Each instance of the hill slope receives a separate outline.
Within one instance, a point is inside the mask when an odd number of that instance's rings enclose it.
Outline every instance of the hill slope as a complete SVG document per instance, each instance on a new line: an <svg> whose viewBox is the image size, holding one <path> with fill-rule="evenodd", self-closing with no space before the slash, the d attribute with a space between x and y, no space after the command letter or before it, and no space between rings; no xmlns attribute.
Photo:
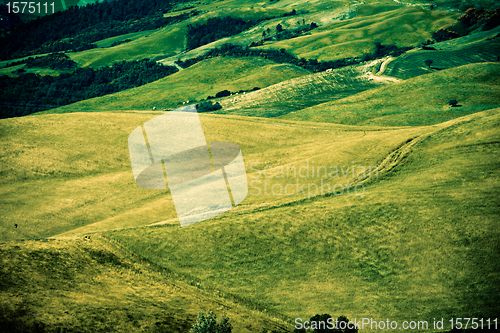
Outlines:
<svg viewBox="0 0 500 333"><path fill-rule="evenodd" d="M435 124L478 111L498 107L500 98L500 63L483 63L463 66L420 76L384 87L367 91L345 98L321 104L286 115L281 118L293 120L301 120L363 125L394 126L414 126ZM455 98L459 103L460 107L450 107L447 102Z"/></svg>
<svg viewBox="0 0 500 333"><path fill-rule="evenodd" d="M150 109L154 106L160 108L175 108L184 101L200 100L223 90L237 91L242 90L250 90L256 87L262 88L276 83L285 80L308 74L311 72L295 66L281 66L267 60L258 57L236 58L227 58L221 57L206 60L161 80L140 87L101 97L83 101L56 109L48 112L58 112L117 110Z"/></svg>
<svg viewBox="0 0 500 333"><path fill-rule="evenodd" d="M407 150L402 149L396 163L377 179L367 185L365 195L318 196L311 199L258 211L228 214L187 228L162 227L130 229L107 234L160 265L181 273L189 274L205 288L216 287L255 301L265 307L285 314L292 318L308 318L317 313L330 313L333 317L343 314L350 318L390 318L401 323L412 313L412 317L432 322L434 318L451 318L467 316L482 318L494 317L499 310L496 297L500 292L500 268L495 258L500 254L498 191L499 172L498 168L500 108L451 121L425 136Z"/></svg>
<svg viewBox="0 0 500 333"><path fill-rule="evenodd" d="M130 253L118 245L103 238L93 236L89 238L34 241L0 244L1 261L0 274L0 321L3 332L146 332L187 332L193 324L199 311L211 309L220 317L225 314L229 317L235 331L249 333L265 329L279 329L283 324L216 296L205 293L194 286L172 281L173 275Z"/></svg>

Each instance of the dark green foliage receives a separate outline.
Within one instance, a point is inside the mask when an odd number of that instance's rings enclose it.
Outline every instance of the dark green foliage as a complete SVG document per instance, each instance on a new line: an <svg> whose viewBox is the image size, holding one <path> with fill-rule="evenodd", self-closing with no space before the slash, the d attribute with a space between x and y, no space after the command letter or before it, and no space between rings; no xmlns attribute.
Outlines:
<svg viewBox="0 0 500 333"><path fill-rule="evenodd" d="M440 29L433 33L432 38L438 42L444 41L460 37L457 33L451 30L440 28Z"/></svg>
<svg viewBox="0 0 500 333"><path fill-rule="evenodd" d="M330 68L338 68L359 63L363 61L367 61L380 58L388 55L397 56L412 48L410 47L398 47L394 45L383 45L377 42L375 45L376 51L371 54L367 54L362 57L340 59L333 61L327 61L321 62L315 59L308 60L303 58L299 59L293 55L283 50L262 50L246 48L238 45L229 44L225 44L218 48L213 49L201 56L189 59L185 61L179 60L175 62L181 67L186 68L205 59L220 56L229 56L238 57L257 56L279 63L287 63L295 65L314 72L324 71Z"/></svg>
<svg viewBox="0 0 500 333"><path fill-rule="evenodd" d="M498 26L500 26L500 8L496 8L494 12L492 12L486 20L486 23L484 27L483 26L483 30L490 30Z"/></svg>
<svg viewBox="0 0 500 333"><path fill-rule="evenodd" d="M206 101L198 104L196 106L198 112L206 112L215 111L221 109L222 109L222 107L218 102L214 103L213 103L210 101Z"/></svg>
<svg viewBox="0 0 500 333"><path fill-rule="evenodd" d="M295 29L282 30L276 34L275 39L277 41L295 38L306 34L311 30L316 28L319 26L314 22L309 25L304 25Z"/></svg>
<svg viewBox="0 0 500 333"><path fill-rule="evenodd" d="M321 315L317 314L310 319L311 327L316 327L316 329L314 329L314 332L319 333L325 333L336 332L336 330L332 328L333 329L330 329L332 321L330 319L330 323L327 321L331 318L332 318L329 314L325 314ZM314 324L312 323L315 322Z"/></svg>
<svg viewBox="0 0 500 333"><path fill-rule="evenodd" d="M190 333L232 333L232 327L227 317L223 316L220 321L217 322L217 317L210 309L206 315L203 311L199 312L196 323L191 327Z"/></svg>
<svg viewBox="0 0 500 333"><path fill-rule="evenodd" d="M103 39L128 33L157 28L182 21L191 16L199 14L195 11L172 17L163 17L163 13L172 8L172 1L152 0L121 0L117 1L96 3L85 7L72 7L65 11L57 12L23 24L11 29L11 33L0 38L0 59L5 60L42 53L55 52L66 50L79 51L95 47L94 42Z"/></svg>
<svg viewBox="0 0 500 333"><path fill-rule="evenodd" d="M433 61L432 59L427 59L426 58L425 63L428 67L429 68L431 68L431 63L432 65Z"/></svg>
<svg viewBox="0 0 500 333"><path fill-rule="evenodd" d="M225 17L223 18L216 17L214 18L209 18L206 24L196 25L188 25L187 36L187 49L194 49L198 47L212 42L225 37L235 35L248 29L258 23L260 21L254 20L246 21L240 18Z"/></svg>
<svg viewBox="0 0 500 333"><path fill-rule="evenodd" d="M447 103L453 107L457 106L458 102L458 101L454 99L452 100L451 100Z"/></svg>
<svg viewBox="0 0 500 333"><path fill-rule="evenodd" d="M351 322L351 328L348 327L349 321L349 319L345 316L339 316L339 318L337 320L337 326L335 330L332 332L339 333L357 333L358 331L358 329L354 327L354 323Z"/></svg>
<svg viewBox="0 0 500 333"><path fill-rule="evenodd" d="M231 95L231 92L227 90L223 90L223 91L218 92L215 97L217 98L229 96Z"/></svg>
<svg viewBox="0 0 500 333"><path fill-rule="evenodd" d="M73 103L82 100L101 96L146 84L155 81L178 71L176 67L170 66L164 66L148 59L138 61L120 62L108 67L103 67L98 69L86 68L80 68L69 74L62 74L57 77L49 76L42 76L30 73L24 74L16 78L4 76L0 78L0 103L2 112L0 118L4 118L27 115L39 111Z"/></svg>
<svg viewBox="0 0 500 333"><path fill-rule="evenodd" d="M284 30L281 24L278 24L276 27L276 29L278 33L283 31Z"/></svg>
<svg viewBox="0 0 500 333"><path fill-rule="evenodd" d="M31 57L21 62L26 63L26 67L32 68L33 67L55 69L63 70L66 69L72 69L77 67L77 63L72 60L64 53L54 53L46 56L33 58Z"/></svg>
<svg viewBox="0 0 500 333"><path fill-rule="evenodd" d="M456 23L449 27L440 29L433 33L433 38L438 42L444 41L468 35L471 32L480 29L485 31L490 30L500 25L500 8L495 8L494 11L482 8L468 8L462 16L458 18Z"/></svg>

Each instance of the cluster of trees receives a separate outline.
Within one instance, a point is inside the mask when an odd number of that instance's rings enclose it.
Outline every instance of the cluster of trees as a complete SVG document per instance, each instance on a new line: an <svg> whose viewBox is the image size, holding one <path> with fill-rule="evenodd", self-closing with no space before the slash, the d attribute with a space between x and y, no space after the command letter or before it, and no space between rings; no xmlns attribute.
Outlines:
<svg viewBox="0 0 500 333"><path fill-rule="evenodd" d="M26 67L33 67L55 69L61 70L72 69L78 67L76 62L70 59L66 54L62 53L53 53L46 56L38 57L30 57L27 59L15 62L10 63L7 67L15 66L21 64L26 64Z"/></svg>
<svg viewBox="0 0 500 333"><path fill-rule="evenodd" d="M475 30L480 28L484 31L490 30L500 25L500 7L493 10L478 8L468 8L465 12L457 21L454 25L446 28L441 28L433 33L433 39L438 42L444 41L464 36Z"/></svg>
<svg viewBox="0 0 500 333"><path fill-rule="evenodd" d="M215 17L217 18L209 18L205 24L200 24L188 25L187 36L187 49L190 50L223 38L238 34L254 26L260 22L270 18L265 18L250 20L247 21L240 18L225 17L221 18ZM280 16L285 17L297 15L295 8L291 11Z"/></svg>
<svg viewBox="0 0 500 333"><path fill-rule="evenodd" d="M240 18L224 17L222 18L216 17L214 18L209 18L205 24L200 24L188 25L187 30L187 49L191 50L203 45L205 45L222 38L238 34L246 30L260 22L257 20L251 20L247 21Z"/></svg>
<svg viewBox="0 0 500 333"><path fill-rule="evenodd" d="M27 115L39 111L73 103L78 101L101 96L146 84L155 81L178 71L175 66L164 66L148 59L143 60L117 63L112 66L97 69L87 68L80 68L69 74L62 74L56 77L50 76L42 76L30 73L24 74L17 77L10 77L4 76L0 77L0 103L2 112L0 118L4 118Z"/></svg>
<svg viewBox="0 0 500 333"><path fill-rule="evenodd" d="M208 96L207 99L208 100L216 98L220 98L229 96L235 94L239 94L247 92L255 91L261 89L258 87L254 87L253 89L249 90L241 90L237 92L231 92L228 90L219 91L215 96Z"/></svg>
<svg viewBox="0 0 500 333"><path fill-rule="evenodd" d="M412 48L410 47L398 47L394 45L384 45L377 42L375 45L375 52L358 57L347 58L331 61L319 61L315 59L309 59L299 58L289 53L284 49L276 50L264 50L252 49L248 47L243 47L239 45L225 44L218 48L214 48L203 55L183 61L178 59L176 63L184 69L203 60L214 57L223 56L243 57L252 56L257 56L279 63L287 63L295 65L314 72L324 71L331 68L338 68L380 58L388 55L397 56Z"/></svg>
<svg viewBox="0 0 500 333"><path fill-rule="evenodd" d="M200 112L208 112L215 111L221 109L222 109L222 107L219 102L214 103L211 101L205 101L198 104L196 104L197 111Z"/></svg>
<svg viewBox="0 0 500 333"><path fill-rule="evenodd" d="M305 25L305 24L295 29L284 29L279 23L276 28L277 32L274 39L278 41L295 38L301 36L318 27L317 23L312 22L311 24Z"/></svg>
<svg viewBox="0 0 500 333"><path fill-rule="evenodd" d="M172 0L121 0L110 2L99 2L83 7L71 7L67 10L48 15L29 22L12 27L9 32L0 37L0 60L6 60L41 53L69 50L79 51L83 49L95 47L92 43L98 40L128 33L157 28L182 21L191 16L199 14L195 11L172 17L163 17L163 13L168 12L176 1Z"/></svg>

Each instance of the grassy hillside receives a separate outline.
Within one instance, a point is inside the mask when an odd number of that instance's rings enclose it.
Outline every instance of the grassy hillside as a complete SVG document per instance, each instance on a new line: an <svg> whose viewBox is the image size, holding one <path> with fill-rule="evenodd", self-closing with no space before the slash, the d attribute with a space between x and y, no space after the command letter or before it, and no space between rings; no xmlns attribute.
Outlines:
<svg viewBox="0 0 500 333"><path fill-rule="evenodd" d="M175 210L168 190L153 191L140 188L135 185L130 166L127 143L127 139L132 130L159 114L139 113L71 113L73 114L34 116L6 119L1 122L2 146L0 161L2 168L2 187L1 202L2 220L0 240L7 241L29 238L42 238L57 234L78 235L88 232L148 225L157 222L176 220ZM408 139L429 131L425 128L405 129L363 128L325 124L301 123L209 115L202 115L202 122L208 142L233 142L239 145L243 151L247 172L252 175L253 188L245 201L235 209L245 211L277 205L310 196L307 192L295 190L291 196L284 193L274 196L266 195L265 183L270 182L279 187L298 181L308 187L308 183L321 184L323 177L296 178L292 172L285 177L266 177L279 171L280 166L293 167L297 170L317 166L335 166L349 168L354 164L369 167L375 165ZM357 177L346 171L346 175L324 180L334 186L339 180L352 182ZM265 168L271 168L270 174L261 172Z"/></svg>
<svg viewBox="0 0 500 333"><path fill-rule="evenodd" d="M320 28L314 30L311 35L278 42L267 42L262 48L285 48L300 57L324 60L333 60L348 57L360 56L373 51L375 40L388 44L393 43L399 46L410 46L431 38L431 33L440 27L451 24L458 15L454 13L424 10L419 7L403 7L389 0L382 4L370 1L361 5L356 5L343 1L333 3L325 1L318 1L314 5L281 1L271 5L251 2L241 3L227 1L223 3L212 2L196 8L203 13L183 22L160 29L130 34L132 42L109 48L110 41L126 39L128 35L115 37L96 43L103 47L70 54L71 58L81 66L97 67L111 64L118 61L162 57L176 59L179 55L186 58L195 57L206 50L228 42L245 45L261 40L263 31L271 30L270 36L274 36L277 24L281 24L285 29L294 29L301 25L304 20L308 24L315 22L320 24ZM203 24L208 18L221 15L251 19L270 18L255 27L240 34L214 42L195 50L185 52L187 24ZM295 17L271 18L290 12L293 8L299 13ZM358 13L355 19L345 19L349 13ZM173 12L179 15L185 11Z"/></svg>
<svg viewBox="0 0 500 333"><path fill-rule="evenodd" d="M495 31L488 37L484 37L478 41L470 42L466 39L463 39L463 44L458 41L453 45L450 41L442 50L441 43L432 46L437 50L420 50L407 53L388 63L385 74L402 79L406 79L442 70L461 66L473 63L490 62L496 62L500 60L498 54L500 54L500 38L495 36ZM425 60L432 60L431 66L426 66ZM495 29L497 35L500 29Z"/></svg>
<svg viewBox="0 0 500 333"><path fill-rule="evenodd" d="M307 75L281 82L263 89L243 95L227 98L221 101L222 109L213 113L264 117L273 117L280 116L309 107L339 99L367 90L373 89L393 82L382 79L373 80L365 74L373 70L374 64L364 64L359 66L352 66L336 69L330 72L324 72Z"/></svg>
<svg viewBox="0 0 500 333"><path fill-rule="evenodd" d="M315 313L343 314L351 318L369 317L384 320L388 317L400 323L410 317L432 322L433 318L475 317L480 318L495 317L500 309L496 300L499 293L500 278L497 257L500 253L498 192L499 108L449 122L422 139L403 155L391 169L367 187L365 195L320 196L296 204L249 212L229 214L185 228L166 226L130 229L107 234L156 263L177 272L188 274L204 288L216 287L250 299L269 309L283 313L292 318L309 318Z"/></svg>
<svg viewBox="0 0 500 333"><path fill-rule="evenodd" d="M432 32L444 25L451 24L459 15L446 12L424 10L418 7L402 7L388 1L387 4L366 4L358 7L356 18L327 24L313 31L311 35L283 41L270 43L264 46L275 48L284 48L291 52L299 57L310 58L315 58L319 60L331 60L349 57L361 56L374 50L374 42L378 41L384 44L395 44L399 46L415 46L420 42L431 38Z"/></svg>
<svg viewBox="0 0 500 333"><path fill-rule="evenodd" d="M149 260L172 271L211 295L234 295L257 305L261 309L284 314L290 318L308 318L317 313L329 313L335 316L385 318L389 312L392 320L404 321L410 313L420 320L469 316L484 318L493 316L498 309L494 296L498 293L499 277L495 259L499 251L497 189L498 175L499 108L428 127L400 128L360 127L202 114L202 123L208 141L227 141L237 143L243 151L250 187L248 196L240 206L214 219L185 228L178 227L169 191L140 190L134 183L128 160L127 137L131 130L157 114L150 113L80 113L34 116L2 120L2 241L41 238L62 233L66 236L126 228L108 235ZM27 310L14 301L11 292L19 295L20 285L8 289L3 303L7 313L16 313L27 326L35 323L22 315L25 310L39 321L62 326L81 322L85 328L104 321L92 304L106 302L86 286L92 283L109 295L111 286L119 287L118 301L108 304L113 313L101 327L123 327L133 329L134 320L143 324L158 322L165 312L147 310L152 302L143 305L149 284L143 287L143 278L135 280L105 253L96 258L79 242L70 241L56 251L38 243L13 243L3 246L10 282L18 276L33 276L41 288L32 297L21 291L25 300L33 299ZM148 314L124 312L121 299L128 297L128 283L136 285L136 303ZM362 180L357 174L361 167L378 166L379 170L364 182L365 189L348 193L346 183L360 184ZM176 317L180 325L185 325L199 308L189 303L175 303L186 312ZM65 301L69 314L60 321L53 318L65 298L84 293L85 301ZM339 167L338 175L326 177L314 167ZM322 196L318 189L328 182L340 195ZM53 292L72 279L76 281L53 298ZM95 270L96 282L82 282L87 273ZM100 256L115 264L111 268L98 265ZM74 315L74 304L85 304L81 314ZM279 174L293 166L300 174ZM292 193L278 193L292 183ZM62 267L54 272L48 269L57 263ZM151 277L151 284L157 287L158 277ZM149 227L142 226L162 221L167 223ZM31 265L23 259L28 256L35 258ZM67 278L77 261L80 267ZM296 181L303 189L295 190ZM173 298L164 303L172 306ZM13 246L22 247L17 253Z"/></svg>
<svg viewBox="0 0 500 333"><path fill-rule="evenodd" d="M397 126L414 126L435 124L482 110L498 107L500 98L500 63L485 63L468 65L424 75L374 90L367 91L338 100L318 105L283 116L284 119L314 121L362 125ZM452 107L447 104L452 99L456 99L461 107Z"/></svg>
<svg viewBox="0 0 500 333"><path fill-rule="evenodd" d="M77 239L30 241L16 243L0 244L1 261L0 272L0 320L3 332L142 332L187 332L195 321L198 311L212 310L220 317L225 313L230 319L235 332L255 332L264 329L277 329L283 324L252 311L246 310L235 304L215 296L208 295L194 286L172 280L173 274L152 265L111 242L93 235L90 239L82 238Z"/></svg>
<svg viewBox="0 0 500 333"><path fill-rule="evenodd" d="M112 63L127 60L137 60L145 58L154 58L160 56L169 56L177 54L183 50L185 43L185 26L174 25L144 33L135 33L134 37L142 37L135 39L131 42L119 45L114 47L98 48L75 53L68 54L79 66L83 67L87 66L96 67L111 65ZM128 35L122 35L119 40L128 39Z"/></svg>
<svg viewBox="0 0 500 333"><path fill-rule="evenodd" d="M250 90L256 87L263 88L281 81L290 79L311 73L297 66L282 66L258 57L249 57L247 58L215 58L204 61L170 76L147 85L113 94L72 104L49 112L60 112L110 110L124 109L128 110L139 109L151 109L154 105L158 108L175 108L183 102L203 99L209 96L213 96L218 92L226 89L231 91Z"/></svg>
<svg viewBox="0 0 500 333"><path fill-rule="evenodd" d="M222 56L209 58L149 84L27 116L0 120L0 332L188 332L200 310L214 310L219 317L226 313L235 333L291 333L295 317L307 320L317 314L398 321L428 321L429 327L416 332L449 332L451 318L497 318L500 308L500 204L500 73L498 28L431 45L437 50L422 50L416 45L431 38L434 31L452 24L471 1L449 0L278 1L228 0L177 1L170 12L161 11L167 18L192 13L187 20L155 30L145 30L97 41L99 48L67 54L82 67L100 68L124 60L152 59L168 65L204 54L208 50L226 43L244 46L259 42L253 49L276 49L272 57L282 56L281 48L309 61L296 62L312 71L286 63L275 63L262 57ZM170 190L151 190L137 187L130 164L128 136L134 129L165 112L204 100L224 90L243 93L215 99L223 109L199 114L206 142L233 142L241 148L249 187L247 197L235 208L208 220L181 228ZM205 24L209 18L228 16L261 22L245 31L186 52L188 24ZM295 39L260 41L275 37L277 23L289 30L313 23L319 24ZM68 89L62 77L45 94L57 98ZM119 85L121 81L102 75L85 81ZM313 61L358 57L323 67ZM41 68L25 69L44 76L63 73ZM20 65L0 69L0 74L16 75ZM192 38L199 46L212 38L201 33ZM35 103L32 87L23 87L27 101ZM433 318L444 318L444 329L434 329ZM414 48L398 57L396 47ZM475 5L494 6L491 0L480 0ZM323 71L329 67L350 63L357 64ZM10 102L18 100L22 94L14 92ZM31 50L28 40L19 50ZM111 44L131 40L111 48ZM457 100L456 108L448 103Z"/></svg>

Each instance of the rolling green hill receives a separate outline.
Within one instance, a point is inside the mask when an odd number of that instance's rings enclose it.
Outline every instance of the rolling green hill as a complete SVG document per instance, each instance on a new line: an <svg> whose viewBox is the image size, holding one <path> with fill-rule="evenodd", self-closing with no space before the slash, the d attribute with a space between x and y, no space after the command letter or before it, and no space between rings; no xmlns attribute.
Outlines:
<svg viewBox="0 0 500 333"><path fill-rule="evenodd" d="M363 91L377 88L392 82L381 78L373 79L365 74L372 71L374 66L370 63L357 66L351 66L333 70L329 72L324 72L311 74L288 80L248 94L226 98L220 102L224 108L213 113L264 117L273 117L285 115L292 112L346 97Z"/></svg>
<svg viewBox="0 0 500 333"><path fill-rule="evenodd" d="M478 41L469 42L464 38L461 44L457 39L454 44L448 43L442 50L441 43L432 46L437 50L420 50L407 53L388 63L384 74L402 79L412 78L417 76L442 70L461 66L473 63L490 62L496 62L500 60L498 54L500 54L500 37L495 37L500 31L500 29L496 29L488 37L484 37ZM425 60L432 60L431 66L426 66Z"/></svg>
<svg viewBox="0 0 500 333"><path fill-rule="evenodd" d="M240 332L255 332L264 329L278 329L284 326L280 321L243 308L232 302L202 291L198 288L179 281L173 281L174 275L134 255L119 245L104 238L93 236L89 238L30 241L13 244L0 244L1 262L0 273L0 320L3 332L58 332L62 331L95 332L133 332L137 331L158 332L187 332L195 321L198 312L211 308L221 317L224 313L231 319L234 330Z"/></svg>
<svg viewBox="0 0 500 333"><path fill-rule="evenodd" d="M436 126L396 129L346 126L211 115L201 116L208 141L231 141L240 145L244 154L250 185L250 193L243 204L215 219L184 228L178 228L169 192L144 190L135 186L128 162L126 139L132 129L155 115L146 113L82 113L43 115L3 120L2 189L2 241L52 236L64 232L64 237L127 228L107 234L136 253L198 285L199 289L212 293L216 290L241 298L238 304L251 304L293 318L307 318L316 313L381 318L390 313L392 320L404 321L410 310L418 320L430 320L434 317L493 316L497 308L493 295L498 293L498 267L493 264L499 250L497 190L498 175L499 109L472 114ZM342 191L342 195L323 196L313 190L327 180L329 184L359 183L359 177L350 175L349 166L379 166L379 171L364 182L363 195ZM61 322L43 316L53 310L41 310L42 306L60 307L57 298L51 303L35 302L30 310L39 313L38 320L48 324ZM312 176L313 165L344 167L337 178ZM67 262L58 274L65 274L78 256L70 241L69 250L59 250ZM308 176L278 176L281 168L293 166L298 170L308 170ZM287 195L278 190L297 180L306 187L303 194L299 190ZM130 323L119 311L121 304L114 302L112 322ZM93 316L91 302L78 320ZM41 275L41 286L50 277L62 281L60 275ZM68 290L77 293L86 285L79 282ZM148 322L158 320L158 311L141 320ZM479 278L475 273L482 262L492 263L481 267L483 274ZM117 278L109 282L122 286L128 282ZM113 279L118 272L113 268L105 279ZM141 227L156 221L164 222L152 227ZM42 265L31 268L23 264L26 269L40 271ZM130 283L143 285L143 278ZM36 257L52 255L43 251ZM16 258L10 249L7 258ZM22 311L12 304L11 311ZM184 303L191 312L196 308ZM458 277L451 272L463 272Z"/></svg>
<svg viewBox="0 0 500 333"><path fill-rule="evenodd" d="M285 314L292 318L307 318L317 313L384 319L388 316L400 322L411 317L432 322L433 318L450 318L468 316L479 318L494 317L499 309L496 300L499 290L498 242L499 236L498 179L499 108L448 122L423 138L399 158L394 166L366 187L366 195L319 196L312 199L256 211L234 212L188 228L170 226L130 229L107 234L158 264L178 272L188 274L203 287L222 289L250 299L269 309Z"/></svg>
<svg viewBox="0 0 500 333"><path fill-rule="evenodd" d="M362 125L395 126L414 126L435 124L478 111L498 107L500 99L500 63L481 63L468 65L420 76L384 87L367 91L338 100L318 105L283 116L284 119L315 121ZM452 107L447 103L454 98L459 102L460 107Z"/></svg>
<svg viewBox="0 0 500 333"><path fill-rule="evenodd" d="M292 333L296 317L307 320L318 313L360 319L428 322L428 327L408 331L449 333L451 318L496 319L500 310L500 204L500 97L499 28L431 45L437 50L422 50L418 44L431 38L434 31L453 24L470 1L434 0L295 1L182 0L165 9L162 1L147 3L156 9L147 18L123 18L132 33L96 41L99 48L66 54L81 67L99 68L124 60L150 59L179 68L178 72L148 84L31 115L0 120L0 332L188 332L200 311L213 310L218 316L227 315L235 333ZM128 137L136 127L170 110L201 102L226 89L234 94L211 100L221 104L223 109L199 114L206 142L235 142L242 150L249 194L238 206L211 219L181 228L170 190L150 190L136 186L129 156ZM188 24L205 24L209 18L227 16L260 22L247 30L186 52ZM251 50L276 49L266 60L264 50L252 57L228 47L187 68L186 61L229 42L243 49L253 42ZM277 23L287 30L306 27L300 37L275 41ZM136 28L152 18L169 25L154 31ZM308 59L295 62L296 66L277 59L287 52ZM46 95L60 98L62 76ZM0 74L15 75L22 65L0 68ZM39 75L56 75L57 71L35 68L28 70ZM94 81L118 85L119 81L103 75ZM27 101L35 95L27 83L22 89ZM98 30L84 32L94 36L115 36ZM474 3L490 9L494 1L482 0ZM444 328L433 327L434 319L444 319ZM318 64L314 59L343 61ZM32 50L27 43L17 50ZM52 46L34 44L44 50Z"/></svg>
<svg viewBox="0 0 500 333"><path fill-rule="evenodd" d="M258 57L238 58L221 58L209 59L151 84L94 99L87 100L49 111L54 112L90 111L150 109L154 106L158 108L176 108L183 102L203 99L209 96L213 96L218 92L226 89L231 91L250 90L256 87L263 88L282 81L311 73L297 66L283 66Z"/></svg>
<svg viewBox="0 0 500 333"><path fill-rule="evenodd" d="M284 48L291 52L299 57L310 58L321 60L331 60L349 57L361 56L374 50L374 42L378 41L387 44L395 44L399 46L415 46L420 42L431 38L432 32L444 25L450 24L456 19L458 15L445 12L425 10L417 7L403 7L387 1L387 4L368 4L358 7L356 18L327 24L313 31L311 35L283 41L270 43L264 46L275 48Z"/></svg>

